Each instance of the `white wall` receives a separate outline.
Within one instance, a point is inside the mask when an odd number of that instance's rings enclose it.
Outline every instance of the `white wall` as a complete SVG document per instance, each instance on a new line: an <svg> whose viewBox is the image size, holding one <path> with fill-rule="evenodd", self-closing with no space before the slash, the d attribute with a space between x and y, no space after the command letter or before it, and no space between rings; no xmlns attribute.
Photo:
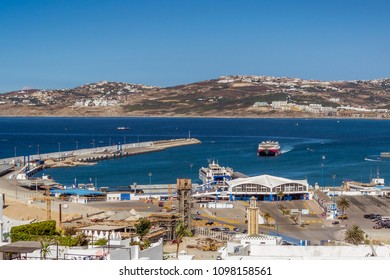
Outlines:
<svg viewBox="0 0 390 280"><path fill-rule="evenodd" d="M250 251L250 255L254 257L276 257L274 256L285 257L298 258L302 259L309 258L343 258L360 257L364 257L372 253L371 247L367 245L362 245L360 246L251 246ZM383 257L390 257L390 246L374 246L376 252L378 256Z"/></svg>

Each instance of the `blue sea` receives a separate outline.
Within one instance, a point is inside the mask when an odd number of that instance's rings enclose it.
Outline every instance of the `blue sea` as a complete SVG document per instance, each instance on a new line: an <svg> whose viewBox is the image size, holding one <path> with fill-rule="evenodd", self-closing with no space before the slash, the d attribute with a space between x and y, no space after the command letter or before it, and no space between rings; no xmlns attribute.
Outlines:
<svg viewBox="0 0 390 280"><path fill-rule="evenodd" d="M213 160L222 165L251 176L256 175L267 174L294 179L307 179L310 184L340 185L343 180L353 180L367 182L379 174L389 186L390 176L390 161L379 157L382 151L390 151L390 120L322 119L244 119L214 118L153 118L131 117L116 118L12 117L2 117L0 121L0 158L5 158L24 155L89 148L119 143L132 143L155 140L192 137L200 139L202 144L172 148L161 152L145 154L98 162L97 165L70 168L47 169L42 172L50 175L59 183L70 185L77 179L80 183L91 180L101 187L122 188L132 184L174 184L177 178L189 178L198 183L198 170ZM258 143L265 140L276 140L280 142L283 153L277 157L257 157ZM116 127L129 127L129 130L117 130Z"/></svg>

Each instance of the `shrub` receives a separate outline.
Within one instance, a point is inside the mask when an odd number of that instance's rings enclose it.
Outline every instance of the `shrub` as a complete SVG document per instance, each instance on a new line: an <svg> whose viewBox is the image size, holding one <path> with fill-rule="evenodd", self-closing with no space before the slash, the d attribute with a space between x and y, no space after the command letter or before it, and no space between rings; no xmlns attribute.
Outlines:
<svg viewBox="0 0 390 280"><path fill-rule="evenodd" d="M12 242L21 241L32 241L37 240L41 237L50 237L55 236L57 235L56 228L56 222L53 220L49 221L46 221L30 224L12 227L11 230L11 240Z"/></svg>

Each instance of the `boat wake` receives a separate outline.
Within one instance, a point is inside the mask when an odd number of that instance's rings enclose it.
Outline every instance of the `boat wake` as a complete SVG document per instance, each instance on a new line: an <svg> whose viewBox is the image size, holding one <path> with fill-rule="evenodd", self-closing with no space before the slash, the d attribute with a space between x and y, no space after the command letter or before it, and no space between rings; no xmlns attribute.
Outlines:
<svg viewBox="0 0 390 280"><path fill-rule="evenodd" d="M380 159L376 159L364 158L365 161L376 162L382 162L382 160Z"/></svg>
<svg viewBox="0 0 390 280"><path fill-rule="evenodd" d="M284 147L281 151L282 154L287 153L293 150L295 148L292 146L288 146Z"/></svg>

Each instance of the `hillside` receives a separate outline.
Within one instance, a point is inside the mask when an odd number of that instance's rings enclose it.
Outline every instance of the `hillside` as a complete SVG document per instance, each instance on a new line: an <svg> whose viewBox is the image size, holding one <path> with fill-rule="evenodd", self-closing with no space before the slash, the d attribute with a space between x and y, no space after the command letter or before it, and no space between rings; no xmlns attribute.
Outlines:
<svg viewBox="0 0 390 280"><path fill-rule="evenodd" d="M390 100L390 79L384 79L360 81L341 81L329 82L291 78L256 76L226 76L216 79L164 88L117 82L102 82L84 85L73 89L45 90L39 90L35 89L10 92L0 95L0 115L61 116L192 116L241 117L358 117L389 118Z"/></svg>

